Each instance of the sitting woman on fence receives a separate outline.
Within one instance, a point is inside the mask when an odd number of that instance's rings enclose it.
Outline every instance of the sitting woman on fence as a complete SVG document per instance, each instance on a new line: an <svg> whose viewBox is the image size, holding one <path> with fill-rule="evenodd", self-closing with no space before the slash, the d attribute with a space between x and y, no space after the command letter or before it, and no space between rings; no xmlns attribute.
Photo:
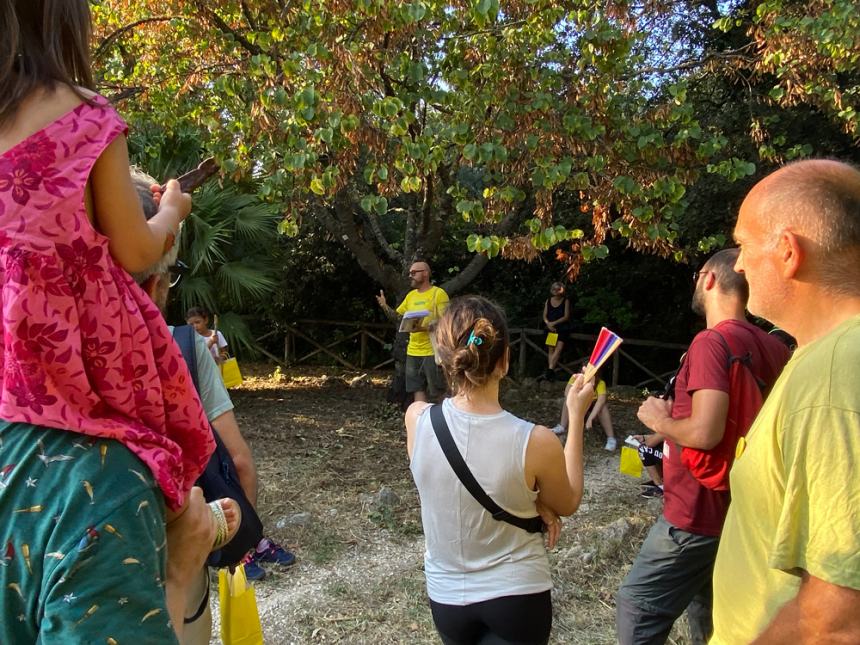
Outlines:
<svg viewBox="0 0 860 645"><path fill-rule="evenodd" d="M584 414L594 389L577 378L568 395L570 430L564 451L550 430L518 418L501 408L498 385L509 369L509 343L507 323L501 309L483 297L469 296L454 299L436 325L437 352L454 394L436 407L417 401L406 412L407 449L421 501L422 520L426 539L425 572L433 619L444 643L510 642L547 643L552 621L550 570L541 530L541 517L548 531L548 546L553 547L560 529L559 515L570 515L578 508L583 492L582 430ZM461 482L463 467L457 475L446 457L452 450L462 456L465 467L490 499L510 514L506 520L496 520L486 509Z"/></svg>

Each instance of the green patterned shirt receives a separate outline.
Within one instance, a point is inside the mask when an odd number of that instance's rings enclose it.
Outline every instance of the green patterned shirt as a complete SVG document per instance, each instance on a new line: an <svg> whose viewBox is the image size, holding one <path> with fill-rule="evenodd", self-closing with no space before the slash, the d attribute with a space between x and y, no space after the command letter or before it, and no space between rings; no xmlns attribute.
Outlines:
<svg viewBox="0 0 860 645"><path fill-rule="evenodd" d="M166 561L165 506L161 495L147 467L119 442L87 437L73 432L0 421L0 616L0 643L177 643L167 610L164 585Z"/></svg>

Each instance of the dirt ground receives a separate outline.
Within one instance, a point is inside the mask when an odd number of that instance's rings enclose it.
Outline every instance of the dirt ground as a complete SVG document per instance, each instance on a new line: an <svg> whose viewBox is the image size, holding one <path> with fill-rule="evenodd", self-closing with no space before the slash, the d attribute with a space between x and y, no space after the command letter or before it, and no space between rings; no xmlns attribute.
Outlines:
<svg viewBox="0 0 860 645"><path fill-rule="evenodd" d="M299 563L285 571L271 565L268 577L255 585L266 643L437 643L424 589L423 544L417 495L408 469L401 413L384 400L389 373L361 375L324 369L307 369L283 372L267 365L243 366L248 378L242 387L232 392L239 423L254 452L260 479L259 509L268 535L295 552ZM614 595L659 507L660 501L641 499L637 482L618 472L618 453L604 452L602 434L597 428L586 439L585 495L578 513L565 519L561 540L549 557L553 572L554 622L551 643L601 644L614 642ZM502 402L508 410L535 422L550 426L557 422L564 384L507 384L503 387ZM610 392L610 408L619 438L640 431L634 413L641 397L635 392ZM379 508L373 498L384 486L396 495L396 503ZM213 644L218 641L217 589L213 586L215 624ZM671 636L676 645L687 643L682 625Z"/></svg>

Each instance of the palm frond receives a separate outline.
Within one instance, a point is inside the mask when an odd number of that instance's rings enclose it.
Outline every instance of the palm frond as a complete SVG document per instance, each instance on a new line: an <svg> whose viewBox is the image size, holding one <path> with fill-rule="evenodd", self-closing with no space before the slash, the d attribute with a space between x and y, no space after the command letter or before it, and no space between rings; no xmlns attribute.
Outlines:
<svg viewBox="0 0 860 645"><path fill-rule="evenodd" d="M243 260L224 262L218 269L216 273L219 285L223 288L223 295L231 302L241 307L247 299L260 299L272 293L277 285L276 281L264 270L250 262Z"/></svg>
<svg viewBox="0 0 860 645"><path fill-rule="evenodd" d="M232 311L228 311L218 315L218 328L224 335L228 343L231 354L239 353L240 354L255 354L257 345L252 332L250 328L243 317L237 313Z"/></svg>
<svg viewBox="0 0 860 645"><path fill-rule="evenodd" d="M192 268L192 272L197 273L202 267L207 271L211 272L217 264L225 262L227 258L225 248L229 243L230 233L223 224L213 225L207 222L197 215L191 215L186 221L190 220L188 234L183 233L184 238L183 249L186 263Z"/></svg>
<svg viewBox="0 0 860 645"><path fill-rule="evenodd" d="M211 311L217 310L217 296L214 285L208 276L192 276L184 277L173 290L178 298L183 313L193 306L202 306Z"/></svg>
<svg viewBox="0 0 860 645"><path fill-rule="evenodd" d="M281 217L277 210L270 205L258 202L254 202L236 211L233 219L236 235L241 238L260 241L272 236L276 230L277 224Z"/></svg>

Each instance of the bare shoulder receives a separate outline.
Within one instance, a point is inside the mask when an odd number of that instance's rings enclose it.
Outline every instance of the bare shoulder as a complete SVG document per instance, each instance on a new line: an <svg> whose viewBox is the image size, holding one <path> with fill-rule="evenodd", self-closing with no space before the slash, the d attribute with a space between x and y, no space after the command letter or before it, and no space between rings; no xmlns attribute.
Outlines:
<svg viewBox="0 0 860 645"><path fill-rule="evenodd" d="M417 401L409 405L405 414L405 421L408 429L414 426L418 418L431 404L427 402Z"/></svg>
<svg viewBox="0 0 860 645"><path fill-rule="evenodd" d="M73 88L64 84L57 84L53 89L45 90L39 103L44 106L54 114L56 118L74 109L86 100L92 99L98 95L94 92L85 88L77 87Z"/></svg>
<svg viewBox="0 0 860 645"><path fill-rule="evenodd" d="M540 455L551 454L557 451L561 453L561 444L557 436L547 427L540 425L535 425L531 433L528 444L528 449Z"/></svg>

